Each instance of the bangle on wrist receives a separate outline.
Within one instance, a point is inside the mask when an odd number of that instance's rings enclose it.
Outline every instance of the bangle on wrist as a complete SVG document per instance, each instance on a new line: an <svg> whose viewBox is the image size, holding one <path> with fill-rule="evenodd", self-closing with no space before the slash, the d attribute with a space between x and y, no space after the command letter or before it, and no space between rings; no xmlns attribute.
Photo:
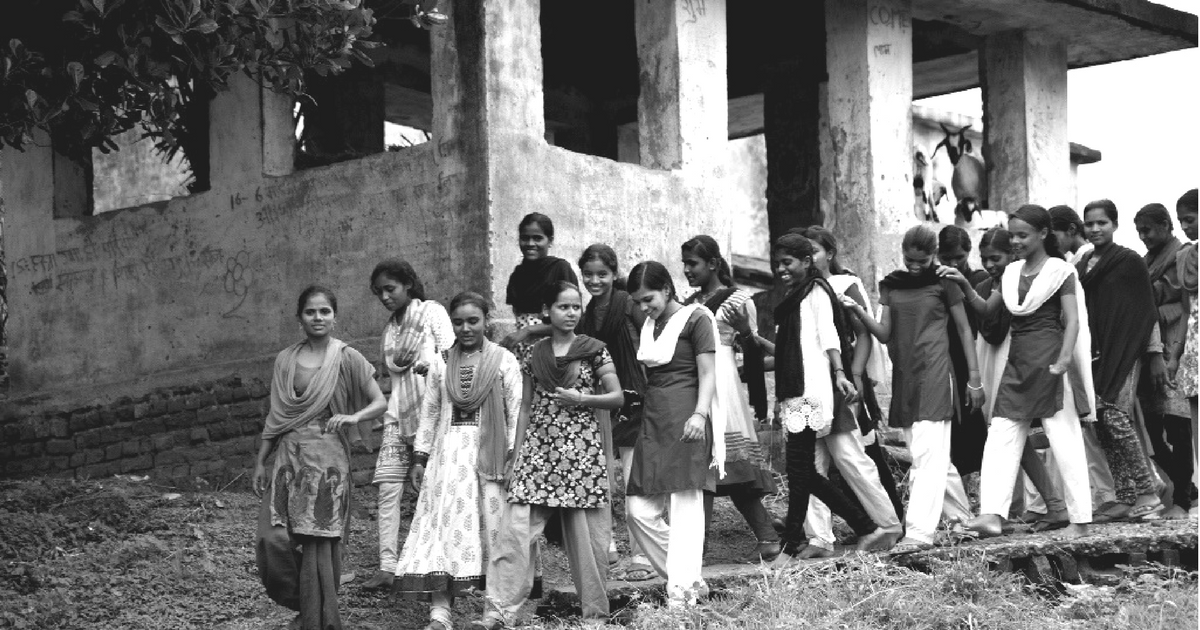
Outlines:
<svg viewBox="0 0 1200 630"><path fill-rule="evenodd" d="M844 374L845 374L845 370L844 369L840 367L833 368L835 373L840 372Z"/></svg>
<svg viewBox="0 0 1200 630"><path fill-rule="evenodd" d="M969 383L968 382L967 387L968 389L974 391L980 391L984 390L982 384L978 385L979 386L974 386Z"/></svg>
<svg viewBox="0 0 1200 630"><path fill-rule="evenodd" d="M703 417L705 421L709 421L710 417L708 413L703 411L695 410L692 415L697 416Z"/></svg>

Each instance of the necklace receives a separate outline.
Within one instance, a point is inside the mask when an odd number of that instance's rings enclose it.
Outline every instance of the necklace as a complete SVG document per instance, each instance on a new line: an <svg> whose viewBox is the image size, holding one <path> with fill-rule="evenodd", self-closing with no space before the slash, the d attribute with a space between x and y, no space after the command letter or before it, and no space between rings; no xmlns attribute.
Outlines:
<svg viewBox="0 0 1200 630"><path fill-rule="evenodd" d="M1035 269L1030 270L1022 269L1021 272L1022 277L1029 277L1037 275L1041 270L1044 266L1046 261L1048 258L1047 256L1040 261Z"/></svg>
<svg viewBox="0 0 1200 630"><path fill-rule="evenodd" d="M464 352L460 349L461 355L465 358L469 358L474 356L478 354L482 351L482 348L478 348L471 352Z"/></svg>

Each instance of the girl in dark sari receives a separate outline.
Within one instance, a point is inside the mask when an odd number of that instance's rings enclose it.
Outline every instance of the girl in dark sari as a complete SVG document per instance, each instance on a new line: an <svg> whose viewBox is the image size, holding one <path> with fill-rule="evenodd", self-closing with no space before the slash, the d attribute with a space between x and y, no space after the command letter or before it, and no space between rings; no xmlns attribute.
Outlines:
<svg viewBox="0 0 1200 630"><path fill-rule="evenodd" d="M271 599L299 613L293 626L306 630L341 630L337 597L342 555L341 542L347 524L351 487L348 431L382 416L388 405L374 378L374 368L360 353L332 336L337 306L336 297L327 289L310 285L300 296L296 315L307 339L280 352L275 361L271 390L271 405L253 475L253 490L261 497L255 553L260 577ZM267 461L273 451L277 451L272 472L267 473Z"/></svg>
<svg viewBox="0 0 1200 630"><path fill-rule="evenodd" d="M1117 224L1117 208L1110 200L1090 202L1084 209L1085 232L1095 248L1076 265L1085 294L1092 338L1092 363L1097 403L1099 437L1116 484L1118 503L1122 504L1118 517L1140 518L1155 517L1164 508L1157 495L1154 476L1140 438L1136 394L1141 362L1152 349L1152 332L1156 330L1158 318L1147 268L1142 258L1133 251L1112 242ZM1160 343L1155 354L1162 355Z"/></svg>

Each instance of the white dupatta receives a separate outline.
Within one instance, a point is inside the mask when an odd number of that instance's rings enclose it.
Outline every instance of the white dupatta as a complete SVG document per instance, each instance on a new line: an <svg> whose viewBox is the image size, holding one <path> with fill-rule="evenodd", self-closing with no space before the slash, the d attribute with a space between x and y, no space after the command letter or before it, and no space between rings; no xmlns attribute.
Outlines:
<svg viewBox="0 0 1200 630"><path fill-rule="evenodd" d="M703 304L691 304L683 306L668 320L659 336L655 338L654 333L655 319L647 318L644 322L636 358L648 367L659 367L670 363L673 358L678 340L693 311L699 309L711 327L713 338L716 343L721 343L715 317ZM724 478L726 418L722 414L710 413L710 421L713 435L712 460L710 467L717 469L718 479ZM715 366L714 383L719 379L737 379L737 373L730 373L729 367L720 361L714 361ZM714 397L712 409L725 408L715 400L720 391L720 387L714 387Z"/></svg>
<svg viewBox="0 0 1200 630"><path fill-rule="evenodd" d="M1033 281L1023 301L1019 301L1019 284L1025 261L1014 262L1006 268L1001 281L1001 288L1004 305L1014 317L1029 316L1054 296L1065 282L1073 282L1075 286L1075 298L1079 325L1071 362L1062 378L1069 379L1073 373L1072 390L1082 386L1088 405L1087 410L1079 410L1080 419L1096 420L1095 395L1091 365L1091 340L1087 308L1083 290L1074 266L1059 258L1049 257ZM987 396L985 411L987 417L991 418L1000 382L1007 362L1011 339L1011 331L998 346L989 345L981 336L977 342L981 366L981 377Z"/></svg>

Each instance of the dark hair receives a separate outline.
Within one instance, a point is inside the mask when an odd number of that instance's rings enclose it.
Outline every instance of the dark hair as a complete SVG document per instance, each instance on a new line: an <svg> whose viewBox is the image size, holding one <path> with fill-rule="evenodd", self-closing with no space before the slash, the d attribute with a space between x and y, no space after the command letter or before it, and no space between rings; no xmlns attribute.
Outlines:
<svg viewBox="0 0 1200 630"><path fill-rule="evenodd" d="M1084 232L1084 228L1082 220L1078 214L1069 206L1065 205L1057 205L1048 210L1051 217L1051 230L1056 231L1069 232L1073 227L1076 234L1082 236Z"/></svg>
<svg viewBox="0 0 1200 630"><path fill-rule="evenodd" d="M549 239L554 239L554 226L552 220L547 216L541 213L534 212L524 216L518 226L518 231L523 228L532 224L536 224Z"/></svg>
<svg viewBox="0 0 1200 630"><path fill-rule="evenodd" d="M806 238L819 244L827 253L829 260L829 272L834 275L839 275L848 273L836 258L838 250L838 246L836 238L830 230L821 226L811 226L804 229L798 233Z"/></svg>
<svg viewBox="0 0 1200 630"><path fill-rule="evenodd" d="M408 287L407 293L409 297L422 300L426 300L424 287L412 266L405 260L398 258L389 258L376 265L370 277L371 287L382 274L393 279Z"/></svg>
<svg viewBox="0 0 1200 630"><path fill-rule="evenodd" d="M655 291L669 291L669 299L675 299L677 295L676 290L669 272L663 264L656 261L644 261L634 266L627 279L627 290L631 293L635 293L643 288Z"/></svg>
<svg viewBox="0 0 1200 630"><path fill-rule="evenodd" d="M1053 231L1050 214L1045 208L1035 204L1025 204L1010 215L1010 219L1018 219L1028 224L1036 230L1046 230L1047 234L1044 240L1044 247L1049 256L1060 258L1064 258L1056 236Z"/></svg>
<svg viewBox="0 0 1200 630"><path fill-rule="evenodd" d="M463 291L452 298L449 304L449 313L453 313L458 308L465 305L473 305L480 309L485 316L489 316L490 308L488 301L481 295L475 292L469 291Z"/></svg>
<svg viewBox="0 0 1200 630"><path fill-rule="evenodd" d="M913 249L931 255L936 255L938 235L929 224L921 223L910 228L906 232L902 241L902 249Z"/></svg>
<svg viewBox="0 0 1200 630"><path fill-rule="evenodd" d="M1114 203L1108 199L1103 199L1089 202L1084 209L1083 215L1085 218L1089 211L1096 209L1103 209L1108 219L1114 223L1114 225L1118 223L1118 210Z"/></svg>
<svg viewBox="0 0 1200 630"><path fill-rule="evenodd" d="M980 239L979 248L981 251L985 248L997 249L1006 253L1011 253L1011 235L1006 229L999 227L994 227L987 230Z"/></svg>
<svg viewBox="0 0 1200 630"><path fill-rule="evenodd" d="M330 290L322 286L313 284L306 287L300 294L297 304L296 316L300 317L309 299L318 294L325 296L329 303L335 314L337 313L337 299L334 293Z"/></svg>
<svg viewBox="0 0 1200 630"><path fill-rule="evenodd" d="M548 307L552 306L563 292L570 290L577 292L582 300L582 291L577 285L568 281L559 281L548 286L545 290L542 301L543 306Z"/></svg>
<svg viewBox="0 0 1200 630"><path fill-rule="evenodd" d="M1177 201L1176 205L1177 211L1181 208L1188 208L1193 212L1197 212L1198 202L1198 190L1194 188L1185 192Z"/></svg>
<svg viewBox="0 0 1200 630"><path fill-rule="evenodd" d="M772 254L778 252L782 252L801 260L811 260L815 253L813 242L809 239L801 234L795 233L786 233L775 241L771 249Z"/></svg>
<svg viewBox="0 0 1200 630"><path fill-rule="evenodd" d="M1166 207L1159 203L1152 203L1144 206L1135 214L1134 221L1136 224L1139 220L1167 227L1169 230L1173 225L1170 214Z"/></svg>
<svg viewBox="0 0 1200 630"><path fill-rule="evenodd" d="M731 268L728 262L722 255L718 243L709 235L697 235L682 244L681 250L683 254L692 254L707 262L717 262L716 273L721 284L727 287L734 286Z"/></svg>
<svg viewBox="0 0 1200 630"><path fill-rule="evenodd" d="M940 230L938 237L938 251L942 253L952 251L956 245L964 252L970 253L972 246L969 234L963 228L953 225L947 225Z"/></svg>

